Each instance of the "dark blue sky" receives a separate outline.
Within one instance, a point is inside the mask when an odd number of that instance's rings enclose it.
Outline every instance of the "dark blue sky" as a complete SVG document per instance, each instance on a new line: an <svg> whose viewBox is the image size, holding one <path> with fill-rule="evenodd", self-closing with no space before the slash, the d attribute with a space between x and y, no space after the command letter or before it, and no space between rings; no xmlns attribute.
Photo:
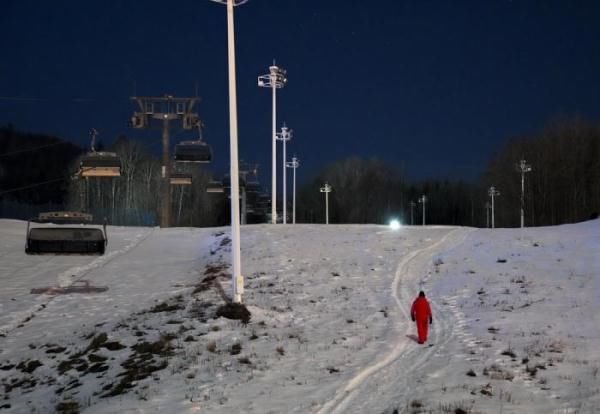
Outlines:
<svg viewBox="0 0 600 414"><path fill-rule="evenodd" d="M270 90L257 87L257 76L266 73L273 59L288 71L289 85L278 93L278 127L285 121L296 132L287 152L301 158L300 178L313 174L329 162L353 155L376 156L404 169L413 178L476 178L492 154L510 137L536 131L557 116L581 115L596 121L600 115L600 7L597 1L547 1L251 0L236 9L240 158L261 163L262 182L270 183L271 149L271 99ZM228 168L228 105L225 7L207 0L153 1L8 1L2 3L0 17L0 96L41 100L0 99L0 124L11 123L22 130L54 134L87 145L89 128L96 127L105 143L111 143L119 133L144 139L151 151L159 153L161 131L134 131L127 126L135 106L129 101L135 81L138 95L193 95L197 84L202 101L198 108L206 126L205 137L214 147L214 168L221 172ZM174 141L194 136L190 132L174 133Z"/></svg>

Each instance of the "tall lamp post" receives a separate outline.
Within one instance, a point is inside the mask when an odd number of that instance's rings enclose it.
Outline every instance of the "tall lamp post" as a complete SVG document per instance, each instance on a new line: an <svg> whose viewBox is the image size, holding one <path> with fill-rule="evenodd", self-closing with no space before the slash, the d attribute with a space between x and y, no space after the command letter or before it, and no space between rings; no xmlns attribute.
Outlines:
<svg viewBox="0 0 600 414"><path fill-rule="evenodd" d="M521 173L521 199L520 206L521 204L520 210L521 228L524 228L524 206L525 202L524 197L525 183L524 174L532 171L531 165L527 164L525 159L521 159L517 167L517 171Z"/></svg>
<svg viewBox="0 0 600 414"><path fill-rule="evenodd" d="M240 231L239 196L238 147L237 112L236 74L235 61L234 15L234 7L244 3L248 0L211 0L219 3L227 5L228 41L228 68L229 90L229 109L230 131L230 166L231 188L231 201L232 265L233 269L232 276L232 294L234 303L241 303L244 289L244 280L241 274Z"/></svg>
<svg viewBox="0 0 600 414"><path fill-rule="evenodd" d="M283 224L287 224L287 197L286 186L287 182L286 165L287 164L286 157L286 142L290 140L292 136L292 130L287 127L285 123L281 129L281 132L277 134L277 139L283 142L283 167L282 171L283 189L283 209L282 207L283 215Z"/></svg>
<svg viewBox="0 0 600 414"><path fill-rule="evenodd" d="M299 160L295 155L292 159L292 161L287 163L286 166L288 168L293 168L293 224L296 224L296 170L299 166L300 165Z"/></svg>
<svg viewBox="0 0 600 414"><path fill-rule="evenodd" d="M422 217L423 215L422 224L424 227L426 223L426 207L427 197L424 195L422 195L417 201L423 205L423 210Z"/></svg>
<svg viewBox="0 0 600 414"><path fill-rule="evenodd" d="M488 194L491 198L491 212L492 228L495 228L495 220L494 201L494 197L499 196L500 196L500 192L496 190L495 186L491 186L488 191Z"/></svg>
<svg viewBox="0 0 600 414"><path fill-rule="evenodd" d="M325 193L325 198L326 216L326 224L329 224L328 204L328 194L332 191L332 187L326 182L323 187L320 188L320 192Z"/></svg>
<svg viewBox="0 0 600 414"><path fill-rule="evenodd" d="M285 70L273 64L273 65L269 67L269 73L258 77L258 87L272 88L272 184L271 207L271 217L273 225L277 222L276 201L276 138L276 89L284 87L287 82L287 76Z"/></svg>

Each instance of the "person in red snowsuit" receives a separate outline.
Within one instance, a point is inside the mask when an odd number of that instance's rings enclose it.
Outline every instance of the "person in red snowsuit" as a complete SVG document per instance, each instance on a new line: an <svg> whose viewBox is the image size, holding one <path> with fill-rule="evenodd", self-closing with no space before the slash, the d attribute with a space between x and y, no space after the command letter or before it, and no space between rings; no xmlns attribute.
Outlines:
<svg viewBox="0 0 600 414"><path fill-rule="evenodd" d="M422 291L420 291L418 296L413 303L411 309L411 317L413 322L417 321L416 322L418 334L418 343L423 344L427 340L429 323L430 325L432 322L432 314L431 309L429 303L425 297L425 293Z"/></svg>

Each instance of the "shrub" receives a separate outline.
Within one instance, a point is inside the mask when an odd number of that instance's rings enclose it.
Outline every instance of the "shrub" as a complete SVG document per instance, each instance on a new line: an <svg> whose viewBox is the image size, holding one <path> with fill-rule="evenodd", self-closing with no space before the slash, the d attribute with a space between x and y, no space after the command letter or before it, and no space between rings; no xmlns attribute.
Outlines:
<svg viewBox="0 0 600 414"><path fill-rule="evenodd" d="M509 356L512 358L516 358L516 354L515 353L511 347L510 344L507 349L502 352L501 355Z"/></svg>

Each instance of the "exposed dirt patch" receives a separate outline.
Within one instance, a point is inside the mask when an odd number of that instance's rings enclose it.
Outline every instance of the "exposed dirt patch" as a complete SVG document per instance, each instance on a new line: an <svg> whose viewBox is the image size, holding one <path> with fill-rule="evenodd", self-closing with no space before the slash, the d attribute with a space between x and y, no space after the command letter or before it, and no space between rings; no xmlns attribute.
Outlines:
<svg viewBox="0 0 600 414"><path fill-rule="evenodd" d="M170 342L173 338L173 335L162 335L156 342L149 342L143 341L136 344L131 347L133 352L126 361L121 364L125 371L118 375L123 377L119 382L106 387L106 393L101 397L110 397L126 393L130 389L134 387L135 383L148 377L153 373L167 367L168 363L166 359L161 359L157 360L156 357L167 357L172 355L172 348Z"/></svg>
<svg viewBox="0 0 600 414"><path fill-rule="evenodd" d="M183 309L184 308L182 304L178 303L170 304L167 302L163 302L159 304L150 309L149 312L153 313L166 312L172 312Z"/></svg>
<svg viewBox="0 0 600 414"><path fill-rule="evenodd" d="M250 321L251 317L251 313L244 304L236 303L226 303L217 309L216 315L220 317L224 317L228 319L239 320L246 324Z"/></svg>
<svg viewBox="0 0 600 414"><path fill-rule="evenodd" d="M20 369L22 372L31 374L33 372L39 367L43 365L40 361L36 360L32 360L28 361L23 361L17 365L17 369Z"/></svg>

